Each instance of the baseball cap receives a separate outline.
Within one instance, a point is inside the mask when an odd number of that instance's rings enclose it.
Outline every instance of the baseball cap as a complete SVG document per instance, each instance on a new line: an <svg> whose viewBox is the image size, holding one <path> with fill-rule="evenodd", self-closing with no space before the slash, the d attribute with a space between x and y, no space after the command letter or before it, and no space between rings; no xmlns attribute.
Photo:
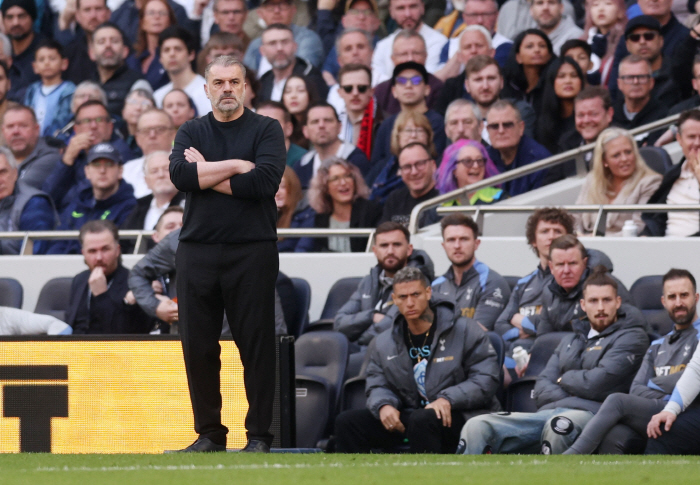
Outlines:
<svg viewBox="0 0 700 485"><path fill-rule="evenodd" d="M409 61L397 65L394 69L391 81L392 86L396 84L396 78L404 71L409 69L418 71L421 76L422 76L424 83L428 84L429 80L428 77L428 73L424 65L418 63L414 61Z"/></svg>
<svg viewBox="0 0 700 485"><path fill-rule="evenodd" d="M646 15L639 15L629 20L626 25L625 30L625 38L629 36L636 28L643 27L661 32L661 25L659 21L653 17Z"/></svg>
<svg viewBox="0 0 700 485"><path fill-rule="evenodd" d="M119 165L121 165L124 163L120 154L111 144L107 143L99 143L91 148L88 152L87 159L88 164L100 159L106 159L110 160Z"/></svg>
<svg viewBox="0 0 700 485"><path fill-rule="evenodd" d="M376 15L378 15L378 5L376 0L362 0L367 2L371 5L370 6ZM345 13L346 13L352 8L353 4L360 0L347 0L345 7Z"/></svg>

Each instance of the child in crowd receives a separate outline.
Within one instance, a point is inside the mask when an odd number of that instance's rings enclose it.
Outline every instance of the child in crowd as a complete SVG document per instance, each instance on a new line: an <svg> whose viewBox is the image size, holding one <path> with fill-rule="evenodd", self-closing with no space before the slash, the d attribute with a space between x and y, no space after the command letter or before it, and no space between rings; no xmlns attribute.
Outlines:
<svg viewBox="0 0 700 485"><path fill-rule="evenodd" d="M35 73L40 76L41 80L34 83L28 87L24 97L24 104L33 108L36 114L42 136L49 136L64 126L71 120L72 114L70 107L73 94L76 86L71 82L62 79L62 73L68 68L68 60L64 55L62 46L54 40L48 39L41 42L36 51L32 66Z"/></svg>
<svg viewBox="0 0 700 485"><path fill-rule="evenodd" d="M563 44L560 53L562 57L568 56L575 60L582 70L586 75L587 84L592 85L601 85L600 58L592 53L591 47L586 41L578 39L570 39Z"/></svg>

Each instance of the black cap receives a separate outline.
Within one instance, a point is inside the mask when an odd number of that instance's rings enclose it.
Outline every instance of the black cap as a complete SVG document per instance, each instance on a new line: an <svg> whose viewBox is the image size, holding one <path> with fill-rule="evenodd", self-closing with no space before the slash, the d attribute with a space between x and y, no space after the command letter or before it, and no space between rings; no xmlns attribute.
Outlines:
<svg viewBox="0 0 700 485"><path fill-rule="evenodd" d="M31 20L36 20L38 14L36 5L35 0L4 0L0 9L3 15L6 14L7 10L12 7L15 6L19 7L26 11L28 15L33 19Z"/></svg>
<svg viewBox="0 0 700 485"><path fill-rule="evenodd" d="M639 15L629 20L626 25L625 30L625 38L627 38L636 28L643 27L653 30L655 30L660 33L661 31L661 25L659 21L653 17L646 15Z"/></svg>
<svg viewBox="0 0 700 485"><path fill-rule="evenodd" d="M88 164L101 159L106 159L110 160L119 165L121 165L124 163L120 154L110 143L99 143L93 147L88 151L87 158L87 162Z"/></svg>
<svg viewBox="0 0 700 485"><path fill-rule="evenodd" d="M418 63L414 61L408 61L398 65L394 68L391 83L392 86L396 84L396 78L404 71L409 69L418 71L422 77L425 84L428 84L428 73L424 65Z"/></svg>

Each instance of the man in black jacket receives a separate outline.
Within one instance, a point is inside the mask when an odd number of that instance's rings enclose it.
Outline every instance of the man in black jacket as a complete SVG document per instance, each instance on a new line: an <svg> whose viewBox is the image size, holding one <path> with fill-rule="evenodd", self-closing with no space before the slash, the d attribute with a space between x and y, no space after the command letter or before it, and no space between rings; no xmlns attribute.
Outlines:
<svg viewBox="0 0 700 485"><path fill-rule="evenodd" d="M92 220L83 225L80 231L81 252L89 269L75 276L71 286L69 307L66 314L66 322L73 327L73 334L115 334L148 333L152 323L151 319L144 313L138 305L126 303L125 298L128 291L127 282L129 271L121 265L121 254L117 227L110 220Z"/></svg>
<svg viewBox="0 0 700 485"><path fill-rule="evenodd" d="M538 408L537 413L515 413L504 415L479 416L469 420L462 431L460 449L466 454L499 453L527 453L560 454L569 447L609 394L628 390L649 343L642 314L631 305L623 305L617 291L617 282L608 275L604 267L590 276L584 284L583 297L580 302L588 320L579 320L574 328L574 334L563 338L535 384L534 395Z"/></svg>
<svg viewBox="0 0 700 485"><path fill-rule="evenodd" d="M175 187L186 194L185 218L177 251L179 320L195 424L199 438L183 452L225 451L228 428L221 423L220 362L219 338L225 311L235 341L240 353L249 408L245 421L248 443L243 452L268 452L273 437L269 430L272 421L275 381L274 292L279 266L276 229L277 211L274 199L284 172L286 153L283 131L276 120L258 115L244 108L245 92L245 68L234 56L219 56L207 68L205 90L212 106L212 112L179 128L171 157L170 174Z"/></svg>
<svg viewBox="0 0 700 485"><path fill-rule="evenodd" d="M428 280L418 268L406 267L395 273L392 298L398 310L389 329L379 335L371 350L366 383L367 409L347 411L338 416L335 427L337 451L345 453L367 453L374 449L395 447L408 438L412 453L453 453L458 441L459 431L468 418L499 408L494 396L498 386L499 362L488 336L473 320L463 317L450 300L431 299L432 293Z"/></svg>

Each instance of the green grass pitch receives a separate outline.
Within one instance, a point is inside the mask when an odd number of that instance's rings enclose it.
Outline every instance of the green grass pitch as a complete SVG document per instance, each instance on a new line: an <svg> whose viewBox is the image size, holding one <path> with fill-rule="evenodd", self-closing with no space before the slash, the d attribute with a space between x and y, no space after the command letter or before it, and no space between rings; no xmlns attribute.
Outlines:
<svg viewBox="0 0 700 485"><path fill-rule="evenodd" d="M0 483L5 484L80 485L137 484L149 485L204 484L284 485L288 484L379 485L396 484L400 485L462 483L483 485L554 484L558 485L695 484L700 483L700 457L588 456L525 456L505 455L495 456L413 455L335 455L325 454L303 455L294 454L244 455L234 453L217 454L124 455L62 455L38 454L0 455Z"/></svg>

